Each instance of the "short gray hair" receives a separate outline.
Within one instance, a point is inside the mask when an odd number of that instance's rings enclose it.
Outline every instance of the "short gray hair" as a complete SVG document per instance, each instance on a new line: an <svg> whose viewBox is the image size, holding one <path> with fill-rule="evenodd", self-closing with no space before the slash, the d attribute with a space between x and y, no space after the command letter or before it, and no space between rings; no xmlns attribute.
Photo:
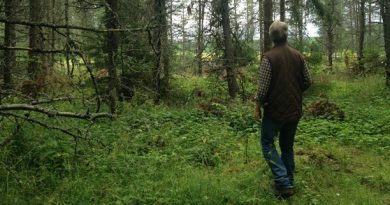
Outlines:
<svg viewBox="0 0 390 205"><path fill-rule="evenodd" d="M282 43L287 41L288 31L288 24L284 22L277 20L271 24L271 25L269 29L269 33L271 40L275 43Z"/></svg>

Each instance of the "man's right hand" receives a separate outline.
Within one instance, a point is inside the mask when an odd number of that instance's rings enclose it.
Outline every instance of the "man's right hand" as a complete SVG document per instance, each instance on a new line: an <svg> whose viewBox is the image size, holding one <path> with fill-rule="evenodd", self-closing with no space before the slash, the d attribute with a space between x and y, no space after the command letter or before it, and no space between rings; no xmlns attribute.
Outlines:
<svg viewBox="0 0 390 205"><path fill-rule="evenodd" d="M261 107L259 103L256 103L255 112L254 113L254 117L256 121L260 121L261 119Z"/></svg>

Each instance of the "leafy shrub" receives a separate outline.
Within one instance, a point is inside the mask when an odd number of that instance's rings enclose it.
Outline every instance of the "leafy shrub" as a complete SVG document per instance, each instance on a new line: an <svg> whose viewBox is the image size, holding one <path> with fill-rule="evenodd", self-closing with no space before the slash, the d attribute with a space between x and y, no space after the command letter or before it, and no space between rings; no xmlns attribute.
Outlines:
<svg viewBox="0 0 390 205"><path fill-rule="evenodd" d="M355 73L358 68L357 54L350 50L345 50L343 51L344 57L344 61L346 69Z"/></svg>
<svg viewBox="0 0 390 205"><path fill-rule="evenodd" d="M308 53L304 52L303 55L304 53L305 58L310 65L318 65L322 63L323 58L323 54L321 46L318 42L314 41L309 45L310 52Z"/></svg>
<svg viewBox="0 0 390 205"><path fill-rule="evenodd" d="M238 66L246 66L254 62L256 62L256 58L257 54L256 50L247 42L240 42L238 43L236 42L235 54L236 62Z"/></svg>
<svg viewBox="0 0 390 205"><path fill-rule="evenodd" d="M374 72L378 70L378 68L381 68L385 66L385 61L384 56L381 56L378 50L372 50L364 53L364 59L363 59L365 66L367 72Z"/></svg>
<svg viewBox="0 0 390 205"><path fill-rule="evenodd" d="M195 163L196 164L198 164L206 166L214 167L218 165L220 161L220 158L217 151L217 146L216 142L209 142L205 137L200 145L194 147L189 151L193 154L191 156L191 161Z"/></svg>

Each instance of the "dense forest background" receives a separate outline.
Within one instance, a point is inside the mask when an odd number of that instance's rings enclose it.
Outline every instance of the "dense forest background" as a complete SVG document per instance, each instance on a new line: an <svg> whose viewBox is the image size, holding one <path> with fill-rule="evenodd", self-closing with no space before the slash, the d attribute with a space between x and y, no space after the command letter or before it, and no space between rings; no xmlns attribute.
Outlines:
<svg viewBox="0 0 390 205"><path fill-rule="evenodd" d="M286 203L309 204L390 204L390 198L390 102L390 1L384 0L119 0L0 0L1 71L0 84L0 204L275 204ZM305 94L304 113L296 138L297 172L297 195L288 202L276 199L270 191L270 173L261 156L259 144L259 123L253 119L254 106L253 98L256 93L261 54L273 47L267 32L270 25L276 18L289 23L289 44L301 51L309 65L313 78L313 87Z"/></svg>

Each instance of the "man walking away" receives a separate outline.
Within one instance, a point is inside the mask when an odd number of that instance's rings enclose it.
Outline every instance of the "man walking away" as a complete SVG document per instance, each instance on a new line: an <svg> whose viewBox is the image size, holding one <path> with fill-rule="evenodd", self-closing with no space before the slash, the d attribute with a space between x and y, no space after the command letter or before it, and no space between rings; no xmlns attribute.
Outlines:
<svg viewBox="0 0 390 205"><path fill-rule="evenodd" d="M302 55L296 50L287 45L288 24L280 21L274 21L269 28L270 37L274 44L274 47L263 55L260 69L259 82L259 88L256 101L255 118L260 121L261 115L261 106L264 110L264 113L261 128L261 147L264 157L271 169L274 179L274 191L277 196L283 198L288 198L294 194L294 156L293 147L295 134L298 123L302 115L302 96L304 91L308 89L311 84L310 74L308 68ZM279 133L279 144L281 152L280 157L274 145L274 139Z"/></svg>

